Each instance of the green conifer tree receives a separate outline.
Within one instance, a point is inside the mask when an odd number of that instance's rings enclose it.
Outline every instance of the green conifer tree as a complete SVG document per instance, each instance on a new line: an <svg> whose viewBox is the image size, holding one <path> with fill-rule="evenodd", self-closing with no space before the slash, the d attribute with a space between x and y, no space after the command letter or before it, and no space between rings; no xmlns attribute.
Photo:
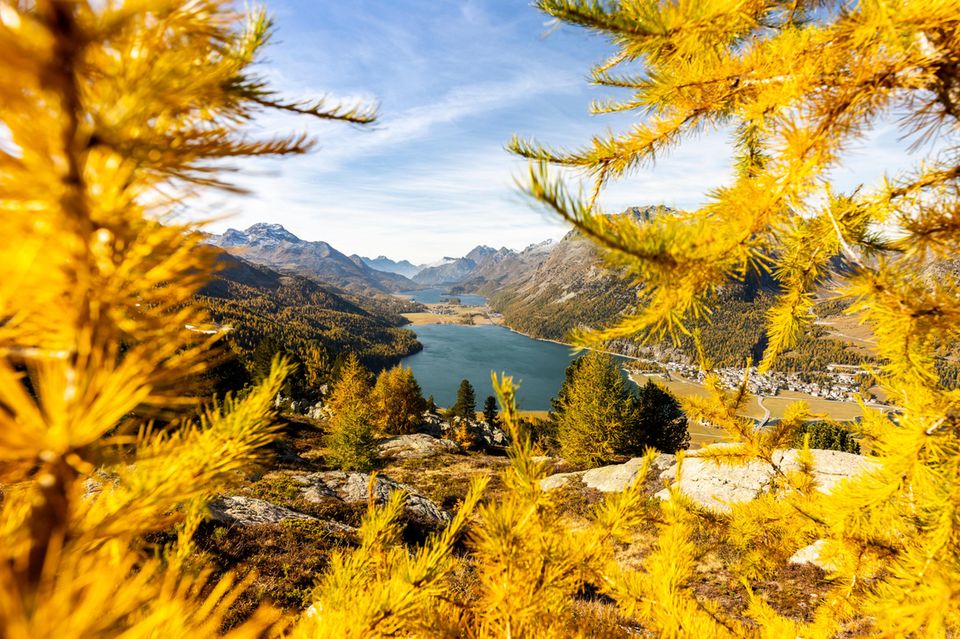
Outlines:
<svg viewBox="0 0 960 639"><path fill-rule="evenodd" d="M493 426L497 424L498 420L498 412L497 401L495 397L491 395L486 398L483 410L484 420L488 425Z"/></svg>
<svg viewBox="0 0 960 639"><path fill-rule="evenodd" d="M634 430L633 439L627 452L639 454L648 446L666 453L675 453L688 447L690 438L687 426L687 418L675 396L650 380L638 390L636 402L637 410L637 424Z"/></svg>
<svg viewBox="0 0 960 639"><path fill-rule="evenodd" d="M455 403L448 412L448 417L460 417L464 419L473 420L476 416L476 402L474 389L468 380L463 379L458 389L457 398Z"/></svg>

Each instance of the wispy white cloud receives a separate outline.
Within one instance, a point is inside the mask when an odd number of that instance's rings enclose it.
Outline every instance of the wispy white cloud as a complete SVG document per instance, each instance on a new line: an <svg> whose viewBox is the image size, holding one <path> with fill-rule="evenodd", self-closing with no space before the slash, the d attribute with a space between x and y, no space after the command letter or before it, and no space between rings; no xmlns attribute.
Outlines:
<svg viewBox="0 0 960 639"><path fill-rule="evenodd" d="M514 180L525 173L526 164L501 148L514 132L551 144L578 146L608 128L623 129L633 120L630 114L599 118L587 116L587 104L603 90L588 87L584 77L591 63L606 56L608 45L577 31L563 29L544 39L543 17L527 5L513 0L406 0L401 4L362 0L346 3L316 3L311 0L276 0L282 41L263 70L282 91L295 97L329 94L368 100L375 96L382 102L382 120L370 131L333 123L311 123L271 114L259 122L263 133L306 129L318 135L322 147L312 155L284 160L245 162L243 182L256 195L240 200L224 196L202 201L205 212L233 212L233 218L217 227L244 226L260 221L281 223L305 239L324 239L343 251L429 262L445 255L461 255L479 243L516 248L565 234L567 228L520 196ZM690 209L702 205L711 191L733 179L728 131L708 132L660 157L656 163L610 185L600 202L613 212L634 205L661 204ZM832 173L843 189L873 181L884 172L895 173L917 161L903 152L896 128L886 121L846 155L844 164Z"/></svg>

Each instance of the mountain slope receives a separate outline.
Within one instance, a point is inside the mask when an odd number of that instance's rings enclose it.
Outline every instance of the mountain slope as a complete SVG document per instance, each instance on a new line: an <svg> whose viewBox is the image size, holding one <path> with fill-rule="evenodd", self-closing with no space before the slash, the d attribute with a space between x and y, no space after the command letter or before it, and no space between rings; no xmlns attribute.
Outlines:
<svg viewBox="0 0 960 639"><path fill-rule="evenodd" d="M224 252L218 256L221 268L217 275L201 292L199 299L219 325L231 327L229 339L242 354L250 355L263 340L271 340L295 355L305 355L311 347L321 347L331 361L339 355L354 351L370 367L377 368L394 363L400 358L418 351L421 347L413 333L400 327L407 321L399 315L370 306L367 301L343 295L303 276L282 274Z"/></svg>
<svg viewBox="0 0 960 639"><path fill-rule="evenodd" d="M461 288L486 293L493 309L503 314L505 323L512 328L538 338L565 341L574 329L609 326L636 305L638 288L625 273L612 270L603 264L596 246L576 231L570 231L542 260L531 259L524 265L512 260L510 272L501 279L491 278L482 282L478 276L465 281ZM719 291L719 299L709 320L697 324L708 357L718 366L741 367L748 358L758 362L766 345L764 334L766 315L778 291L776 283L768 276L730 282ZM828 364L857 364L870 359L869 353L844 340L832 339L828 327L816 325L791 352L785 354L777 364L781 370L824 370ZM642 346L630 343L612 345L615 349L627 354L696 362L696 351L692 338L684 336L677 346L667 340ZM641 220L670 213L669 209L658 207L632 208L625 212ZM839 312L825 304L816 309L822 320Z"/></svg>
<svg viewBox="0 0 960 639"><path fill-rule="evenodd" d="M482 261L497 253L497 250L487 246L477 246L462 258L445 258L440 264L426 267L413 277L413 281L420 285L429 286L458 284L470 275Z"/></svg>
<svg viewBox="0 0 960 639"><path fill-rule="evenodd" d="M455 289L460 292L473 291L488 295L494 292L508 283L527 276L549 258L550 254L558 244L550 240L531 245L522 251L518 252L503 248L481 260L476 266Z"/></svg>
<svg viewBox="0 0 960 639"><path fill-rule="evenodd" d="M296 273L361 294L373 292L387 293L416 287L409 279L401 275L378 271L369 267L358 258L354 260L337 250L326 242L302 240L279 224L255 224L243 231L229 229L223 235L209 235L208 242L244 259L279 271Z"/></svg>

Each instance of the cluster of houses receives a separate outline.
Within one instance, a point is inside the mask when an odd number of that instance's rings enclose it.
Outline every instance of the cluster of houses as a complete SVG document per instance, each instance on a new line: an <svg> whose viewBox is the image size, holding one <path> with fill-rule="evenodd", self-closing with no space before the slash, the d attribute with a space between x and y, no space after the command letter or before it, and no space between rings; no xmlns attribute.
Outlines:
<svg viewBox="0 0 960 639"><path fill-rule="evenodd" d="M828 371L815 374L776 371L761 373L752 367L748 381L748 389L753 395L771 396L783 391L793 391L832 400L845 401L853 400L861 389L857 376L865 372L858 367L850 366L832 367ZM652 363L659 372L666 372L668 376L687 381L702 383L707 375L697 366L678 362L642 362L640 368L644 368L643 363ZM720 378L723 385L731 388L741 385L746 369L730 367L713 370Z"/></svg>

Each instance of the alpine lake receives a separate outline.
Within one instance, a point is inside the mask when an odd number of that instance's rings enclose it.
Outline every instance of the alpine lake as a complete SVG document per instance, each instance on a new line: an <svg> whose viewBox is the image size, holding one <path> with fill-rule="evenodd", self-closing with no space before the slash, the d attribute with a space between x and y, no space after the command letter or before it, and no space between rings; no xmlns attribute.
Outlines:
<svg viewBox="0 0 960 639"><path fill-rule="evenodd" d="M519 408L525 411L545 411L550 409L550 400L558 393L565 376L565 370L578 355L576 350L566 345L531 338L494 323L469 325L447 321L443 312L449 298L459 298L460 306L472 308L489 318L485 299L478 295L448 295L436 288L401 293L426 305L437 314L435 323L419 322L410 327L423 345L423 350L402 360L402 365L411 368L426 397L432 395L439 406L449 406L454 403L461 380L467 379L475 389L478 408L488 395L494 395L490 373L510 375L518 386L517 399Z"/></svg>

